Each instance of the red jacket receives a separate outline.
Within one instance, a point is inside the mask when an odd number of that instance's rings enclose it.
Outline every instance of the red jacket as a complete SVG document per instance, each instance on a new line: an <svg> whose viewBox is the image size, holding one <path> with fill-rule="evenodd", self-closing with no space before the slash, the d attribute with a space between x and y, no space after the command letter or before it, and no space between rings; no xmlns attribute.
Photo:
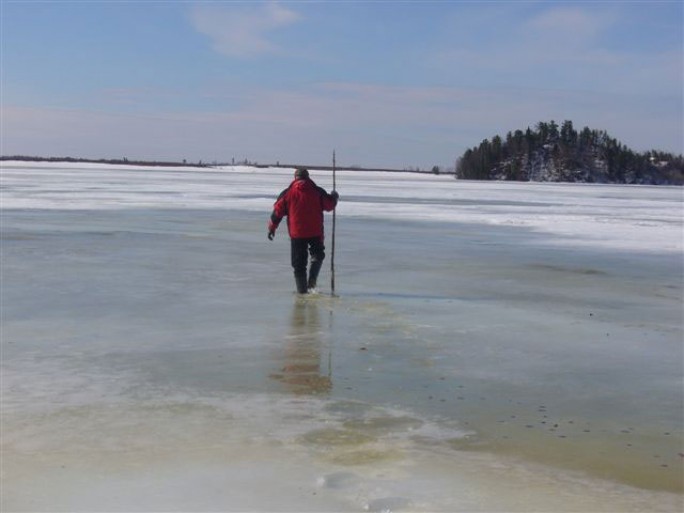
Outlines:
<svg viewBox="0 0 684 513"><path fill-rule="evenodd" d="M293 181L290 186L281 193L275 203L268 226L269 231L275 232L283 217L287 216L288 230L291 238L301 238L324 237L324 211L331 211L336 207L337 199L336 193L329 194L322 188L318 186L309 178L303 179L299 178Z"/></svg>

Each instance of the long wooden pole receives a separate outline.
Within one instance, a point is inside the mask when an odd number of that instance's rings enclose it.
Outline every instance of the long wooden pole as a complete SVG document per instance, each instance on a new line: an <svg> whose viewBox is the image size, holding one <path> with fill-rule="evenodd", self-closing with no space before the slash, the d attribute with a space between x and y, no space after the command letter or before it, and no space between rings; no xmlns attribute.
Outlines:
<svg viewBox="0 0 684 513"><path fill-rule="evenodd" d="M332 213L332 241L331 264L331 295L334 296L335 294L335 265L334 261L335 257L335 240L336 218L336 207ZM333 190L336 190L336 165L335 150L333 150Z"/></svg>

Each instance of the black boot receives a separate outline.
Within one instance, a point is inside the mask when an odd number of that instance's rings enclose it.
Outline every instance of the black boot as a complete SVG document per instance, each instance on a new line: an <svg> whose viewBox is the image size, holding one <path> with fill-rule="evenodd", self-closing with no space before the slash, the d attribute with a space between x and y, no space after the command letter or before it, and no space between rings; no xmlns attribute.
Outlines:
<svg viewBox="0 0 684 513"><path fill-rule="evenodd" d="M296 274L295 275L295 280L296 284L297 292L301 294L306 294L307 292L307 284L306 275Z"/></svg>
<svg viewBox="0 0 684 513"><path fill-rule="evenodd" d="M313 260L311 264L309 272L308 289L316 289L317 280L320 270L322 266L322 260Z"/></svg>

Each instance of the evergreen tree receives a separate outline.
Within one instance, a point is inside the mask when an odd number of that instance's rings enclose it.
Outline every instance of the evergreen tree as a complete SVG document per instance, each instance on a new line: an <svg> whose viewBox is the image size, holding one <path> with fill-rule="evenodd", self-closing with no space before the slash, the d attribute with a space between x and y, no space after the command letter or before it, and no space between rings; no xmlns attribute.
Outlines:
<svg viewBox="0 0 684 513"><path fill-rule="evenodd" d="M528 127L526 131L518 130L507 132L505 140L496 134L491 141L485 139L476 147L466 150L456 165L456 176L460 178L483 180L492 179L519 180L529 180L533 166L544 166L554 170L552 175L543 175L554 180L567 181L606 181L621 183L671 183L684 184L684 158L653 150L640 155L635 153L602 130L593 130L586 126L578 133L570 120L565 120L560 127L552 120L548 122L539 122L534 130Z"/></svg>

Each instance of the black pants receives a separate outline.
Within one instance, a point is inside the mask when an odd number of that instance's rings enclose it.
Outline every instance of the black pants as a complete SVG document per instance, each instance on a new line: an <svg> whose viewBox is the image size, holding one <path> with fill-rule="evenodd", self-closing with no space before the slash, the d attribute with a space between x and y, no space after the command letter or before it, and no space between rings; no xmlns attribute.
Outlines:
<svg viewBox="0 0 684 513"><path fill-rule="evenodd" d="M322 237L315 237L311 238L291 238L291 263L294 270L294 274L298 292L303 293L307 291L307 288L314 288L325 256L325 249ZM311 268L310 266L307 282L307 273L308 255L311 255Z"/></svg>

